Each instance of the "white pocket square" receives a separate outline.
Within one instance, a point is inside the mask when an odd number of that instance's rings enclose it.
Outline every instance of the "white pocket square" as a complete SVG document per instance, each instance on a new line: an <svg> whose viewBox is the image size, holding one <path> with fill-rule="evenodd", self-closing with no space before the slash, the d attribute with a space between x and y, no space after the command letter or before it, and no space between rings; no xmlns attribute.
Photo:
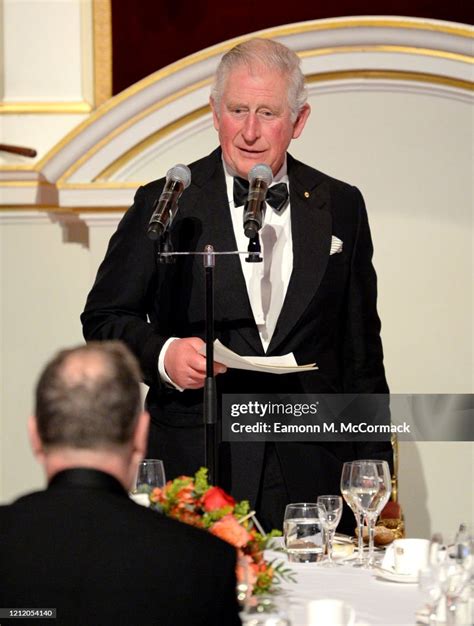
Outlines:
<svg viewBox="0 0 474 626"><path fill-rule="evenodd" d="M341 253L343 249L343 242L338 237L332 236L331 240L330 255Z"/></svg>

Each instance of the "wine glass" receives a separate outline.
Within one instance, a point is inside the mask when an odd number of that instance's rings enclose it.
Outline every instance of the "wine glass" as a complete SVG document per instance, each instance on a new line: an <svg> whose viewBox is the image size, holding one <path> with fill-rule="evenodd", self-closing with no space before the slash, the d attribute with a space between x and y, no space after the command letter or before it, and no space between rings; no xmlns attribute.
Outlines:
<svg viewBox="0 0 474 626"><path fill-rule="evenodd" d="M360 515L366 518L371 504L379 490L379 483L378 472L375 464L371 461L354 461L351 468L350 491L353 504L355 505ZM370 531L369 533L369 557L370 555Z"/></svg>
<svg viewBox="0 0 474 626"><path fill-rule="evenodd" d="M333 560L333 544L335 531L342 515L342 509L343 505L341 496L329 495L325 495L317 497L318 512L320 521L325 531L326 544L327 550L327 560L321 566L332 567L338 565Z"/></svg>
<svg viewBox="0 0 474 626"><path fill-rule="evenodd" d="M468 600L470 596L470 581L472 571L470 539L466 531L462 537L461 528L453 542L449 540L444 544L440 534L436 533L431 540L429 556L429 569L419 571L420 589L431 595L431 601L428 605L430 612L430 626L437 623L439 609L441 598L444 598L445 622L448 625L471 623L468 616L470 609Z"/></svg>
<svg viewBox="0 0 474 626"><path fill-rule="evenodd" d="M361 567L363 564L363 531L364 515L358 508L357 503L354 498L351 491L351 474L353 462L345 462L343 466L340 485L342 496L355 515L358 531L358 545L357 560L351 565L354 567Z"/></svg>
<svg viewBox="0 0 474 626"><path fill-rule="evenodd" d="M437 572L442 594L446 602L446 624L451 625L459 624L460 620L465 623L464 619L458 615L458 610L463 602L463 598L464 592L469 584L471 576L470 568L466 567L464 563L457 558L457 554L448 549L443 560L437 565Z"/></svg>
<svg viewBox="0 0 474 626"><path fill-rule="evenodd" d="M368 568L374 566L374 545L375 527L377 519L390 498L392 485L391 480L390 468L386 460L372 460L371 462L375 465L379 484L379 488L368 507L366 516L369 534L369 551L367 563Z"/></svg>
<svg viewBox="0 0 474 626"><path fill-rule="evenodd" d="M143 459L139 464L137 470L137 474L134 486L130 495L134 501L145 506L149 506L149 495L152 490L157 487L165 487L166 481L163 461L156 459Z"/></svg>

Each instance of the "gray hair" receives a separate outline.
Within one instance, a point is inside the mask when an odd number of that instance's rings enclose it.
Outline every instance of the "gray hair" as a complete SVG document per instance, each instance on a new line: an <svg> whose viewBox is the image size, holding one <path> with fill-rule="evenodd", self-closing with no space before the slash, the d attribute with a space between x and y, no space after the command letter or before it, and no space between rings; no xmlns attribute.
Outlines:
<svg viewBox="0 0 474 626"><path fill-rule="evenodd" d="M211 92L211 96L216 104L217 111L219 108L226 81L231 71L238 66L245 64L250 69L260 65L270 70L276 70L288 77L288 103L292 112L292 118L294 122L307 100L307 91L305 85L305 78L301 70L299 57L291 50L285 46L273 40L258 38L253 38L238 44L223 56L217 68Z"/></svg>
<svg viewBox="0 0 474 626"><path fill-rule="evenodd" d="M120 341L92 342L87 345L60 351L46 366L39 379L36 389L35 411L40 439L45 447L68 447L84 449L97 449L117 447L130 441L141 409L140 383L141 377L139 365L135 358Z"/></svg>

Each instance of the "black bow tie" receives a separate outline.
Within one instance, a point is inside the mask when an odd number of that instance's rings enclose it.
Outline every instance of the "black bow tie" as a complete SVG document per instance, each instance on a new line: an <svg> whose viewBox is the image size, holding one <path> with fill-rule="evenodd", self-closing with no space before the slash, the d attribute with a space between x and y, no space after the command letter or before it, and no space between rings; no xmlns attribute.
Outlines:
<svg viewBox="0 0 474 626"><path fill-rule="evenodd" d="M285 207L288 200L288 188L286 183L277 183L268 189L266 197L266 201L272 208L278 212L282 210ZM244 205L247 201L249 189L249 184L248 180L235 176L233 189L234 205L237 207Z"/></svg>

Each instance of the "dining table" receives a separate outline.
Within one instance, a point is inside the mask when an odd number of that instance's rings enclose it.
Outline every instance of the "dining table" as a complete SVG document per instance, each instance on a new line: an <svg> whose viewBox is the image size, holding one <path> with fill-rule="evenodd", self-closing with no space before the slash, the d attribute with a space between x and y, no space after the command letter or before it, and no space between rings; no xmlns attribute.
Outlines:
<svg viewBox="0 0 474 626"><path fill-rule="evenodd" d="M413 626L418 623L416 613L426 604L416 582L395 582L380 578L375 570L352 567L353 560L338 560L338 566L333 568L325 568L322 563L290 563L284 550L266 550L265 559L282 563L286 569L290 570L295 581L283 580L281 584L282 594L285 598L286 610L292 626L308 626L307 607L310 600L327 599L336 599L341 600L352 606L355 612L355 626Z"/></svg>

